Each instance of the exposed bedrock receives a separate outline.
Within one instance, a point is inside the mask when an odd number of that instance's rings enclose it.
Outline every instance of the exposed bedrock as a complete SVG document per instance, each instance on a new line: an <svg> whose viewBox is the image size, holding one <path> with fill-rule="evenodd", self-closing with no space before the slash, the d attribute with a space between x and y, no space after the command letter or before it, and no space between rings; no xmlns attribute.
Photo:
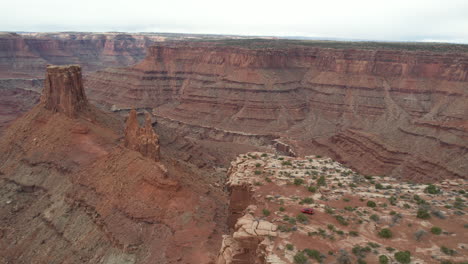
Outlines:
<svg viewBox="0 0 468 264"><path fill-rule="evenodd" d="M468 173L467 133L468 101L467 89L468 81L468 53L439 53L424 51L334 49L324 48L249 49L236 47L216 46L161 45L149 48L147 57L141 63L129 68L115 68L98 71L86 79L91 100L100 102L116 109L136 107L154 108L153 112L158 118L221 130L253 134L270 135L292 146L291 150L299 155L316 153L330 155L353 167L373 173L425 180L450 177L466 177ZM348 129L367 136L350 139ZM368 143L369 138L380 144Z"/></svg>
<svg viewBox="0 0 468 264"><path fill-rule="evenodd" d="M81 73L81 67L77 65L68 65L66 66L48 66L45 81L45 86L42 93L41 99L41 103L45 108L54 112L59 112L64 114L69 117L77 117L78 113L88 107L88 102L85 95L83 85Z"/></svg>
<svg viewBox="0 0 468 264"><path fill-rule="evenodd" d="M125 146L130 149L140 152L143 156L148 157L158 162L160 158L159 148L160 150L159 142L159 138L154 131L152 126L150 113L145 113L145 123L143 127L140 127L138 122L136 110L131 110L128 117L126 122L125 133Z"/></svg>

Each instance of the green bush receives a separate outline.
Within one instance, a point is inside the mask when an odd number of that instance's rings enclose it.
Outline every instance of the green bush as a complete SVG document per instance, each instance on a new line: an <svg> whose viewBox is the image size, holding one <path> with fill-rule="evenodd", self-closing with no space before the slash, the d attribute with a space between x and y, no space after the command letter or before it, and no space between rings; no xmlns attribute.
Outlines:
<svg viewBox="0 0 468 264"><path fill-rule="evenodd" d="M340 215L336 215L335 218L341 225L343 225L347 226L349 224L345 218L344 217Z"/></svg>
<svg viewBox="0 0 468 264"><path fill-rule="evenodd" d="M377 183L376 185L375 183L375 188L379 190L384 189L383 185L381 183Z"/></svg>
<svg viewBox="0 0 468 264"><path fill-rule="evenodd" d="M321 254L318 250L310 249L306 248L305 250L304 248L304 251L309 257L318 261L319 262L321 262Z"/></svg>
<svg viewBox="0 0 468 264"><path fill-rule="evenodd" d="M431 218L431 217L427 209L420 208L419 210L418 208L417 214L417 218L423 219L427 219Z"/></svg>
<svg viewBox="0 0 468 264"><path fill-rule="evenodd" d="M308 221L307 215L306 217L304 214L300 214L296 216L297 221L298 221L302 223L307 223Z"/></svg>
<svg viewBox="0 0 468 264"><path fill-rule="evenodd" d="M284 166L290 166L293 164L289 161L283 161L282 164Z"/></svg>
<svg viewBox="0 0 468 264"><path fill-rule="evenodd" d="M385 228L381 230L378 234L379 237L384 238L392 238L393 235L391 230L387 228Z"/></svg>
<svg viewBox="0 0 468 264"><path fill-rule="evenodd" d="M374 214L373 213L370 217L370 219L376 222L379 221L380 217L378 215Z"/></svg>
<svg viewBox="0 0 468 264"><path fill-rule="evenodd" d="M315 193L317 188L314 186L309 186L308 189L309 192Z"/></svg>
<svg viewBox="0 0 468 264"><path fill-rule="evenodd" d="M394 254L395 259L400 263L405 264L409 264L411 260L411 253L408 251L399 251Z"/></svg>
<svg viewBox="0 0 468 264"><path fill-rule="evenodd" d="M306 256L305 256L303 252L298 252L294 257L294 263L300 264L304 264L307 263L307 259L308 260Z"/></svg>
<svg viewBox="0 0 468 264"><path fill-rule="evenodd" d="M294 248L295 247L291 244L286 244L286 249L289 250L293 250Z"/></svg>
<svg viewBox="0 0 468 264"><path fill-rule="evenodd" d="M436 235L440 235L442 233L442 229L439 227L434 226L434 227L431 228L431 233Z"/></svg>
<svg viewBox="0 0 468 264"><path fill-rule="evenodd" d="M317 185L320 186L324 186L326 185L326 181L325 176L322 175L322 177L321 175L317 181Z"/></svg>
<svg viewBox="0 0 468 264"><path fill-rule="evenodd" d="M253 173L255 173L255 175L260 175L261 173L261 171L257 170Z"/></svg>
<svg viewBox="0 0 468 264"><path fill-rule="evenodd" d="M303 199L302 198L301 202L307 204L312 204L314 202L313 198L307 197Z"/></svg>
<svg viewBox="0 0 468 264"><path fill-rule="evenodd" d="M270 211L266 209L263 209L262 211L263 215L267 217L268 216L270 215Z"/></svg>
<svg viewBox="0 0 468 264"><path fill-rule="evenodd" d="M452 256L455 255L456 251L452 249L450 249L444 246L443 245L440 249L444 254Z"/></svg>
<svg viewBox="0 0 468 264"><path fill-rule="evenodd" d="M303 179L299 179L298 178L294 179L294 185L298 186L303 184L304 183Z"/></svg>
<svg viewBox="0 0 468 264"><path fill-rule="evenodd" d="M389 263L389 259L388 257L384 255L380 255L379 258L379 264L387 264Z"/></svg>
<svg viewBox="0 0 468 264"><path fill-rule="evenodd" d="M285 208L283 207L279 207L279 211L284 212L285 210Z"/></svg>
<svg viewBox="0 0 468 264"><path fill-rule="evenodd" d="M368 201L367 204L367 206L372 208L376 207L376 203L373 201Z"/></svg>
<svg viewBox="0 0 468 264"><path fill-rule="evenodd" d="M436 194L440 193L440 189L435 186L436 185L430 184L425 188L425 192L431 194Z"/></svg>

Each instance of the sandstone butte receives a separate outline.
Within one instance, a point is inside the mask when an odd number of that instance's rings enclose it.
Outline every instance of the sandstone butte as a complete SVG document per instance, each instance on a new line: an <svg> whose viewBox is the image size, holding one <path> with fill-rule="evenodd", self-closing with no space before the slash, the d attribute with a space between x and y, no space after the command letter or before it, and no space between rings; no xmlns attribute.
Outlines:
<svg viewBox="0 0 468 264"><path fill-rule="evenodd" d="M158 138L151 126L150 120L146 118L146 126L140 128L134 111L130 116L126 129L117 115L101 111L87 101L82 84L80 67L75 65L48 66L45 86L40 103L13 123L0 139L0 263L207 263L216 258L224 229L218 221L223 219L223 212L219 211L227 202L222 192L205 184L201 174L171 160L159 158ZM121 139L125 129L125 141Z"/></svg>
<svg viewBox="0 0 468 264"><path fill-rule="evenodd" d="M315 154L329 156L365 174L381 174L418 181L428 181L447 178L466 178L468 174L467 130L468 126L468 53L464 50L452 52L440 52L428 50L383 49L309 47L298 45L263 47L248 47L226 43L162 43L149 48L145 59L134 66L122 68L108 68L89 75L86 80L91 100L118 112L133 108L152 110L157 122L156 128L162 131L177 130L180 138L170 141L185 147L192 138L270 148L281 147L283 151L301 156ZM241 153L227 149L223 152L231 158ZM220 157L216 152L206 151L205 155ZM219 159L215 163L227 165L228 161ZM201 140L194 145L205 144Z"/></svg>

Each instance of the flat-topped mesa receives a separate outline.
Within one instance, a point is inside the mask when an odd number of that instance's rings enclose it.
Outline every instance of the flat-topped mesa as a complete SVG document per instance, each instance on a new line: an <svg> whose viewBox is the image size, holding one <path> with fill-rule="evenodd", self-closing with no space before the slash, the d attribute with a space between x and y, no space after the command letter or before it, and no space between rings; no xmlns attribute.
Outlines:
<svg viewBox="0 0 468 264"><path fill-rule="evenodd" d="M76 118L80 112L88 106L88 102L84 91L81 72L81 67L78 65L65 65L63 66L49 65L46 72L45 83L41 98L41 104L43 104L46 109L56 112L62 113L72 118Z"/></svg>
<svg viewBox="0 0 468 264"><path fill-rule="evenodd" d="M133 108L130 113L126 123L125 134L125 146L130 149L140 152L143 156L148 157L156 161L160 161L160 152L159 139L158 135L154 131L151 122L151 117L149 113L145 113L145 122L144 127L140 127L137 118L137 113Z"/></svg>

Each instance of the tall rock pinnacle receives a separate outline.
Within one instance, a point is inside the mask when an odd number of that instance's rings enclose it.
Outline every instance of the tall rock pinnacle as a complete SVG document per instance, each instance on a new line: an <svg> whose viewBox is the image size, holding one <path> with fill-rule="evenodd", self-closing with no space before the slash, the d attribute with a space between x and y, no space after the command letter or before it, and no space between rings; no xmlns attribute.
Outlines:
<svg viewBox="0 0 468 264"><path fill-rule="evenodd" d="M88 102L86 97L84 91L81 73L81 67L77 65L66 65L62 66L48 65L45 81L45 86L41 98L41 102L45 108L55 112L60 112L72 118L77 117L78 113L88 106Z"/></svg>
<svg viewBox="0 0 468 264"><path fill-rule="evenodd" d="M144 127L140 127L137 119L137 115L136 110L132 109L129 114L126 124L125 133L125 146L128 148L139 152L145 156L155 160L155 161L159 161L160 158L159 153L160 146L159 145L159 138L156 133L155 133L151 124L151 118L149 113L145 113L145 123Z"/></svg>

